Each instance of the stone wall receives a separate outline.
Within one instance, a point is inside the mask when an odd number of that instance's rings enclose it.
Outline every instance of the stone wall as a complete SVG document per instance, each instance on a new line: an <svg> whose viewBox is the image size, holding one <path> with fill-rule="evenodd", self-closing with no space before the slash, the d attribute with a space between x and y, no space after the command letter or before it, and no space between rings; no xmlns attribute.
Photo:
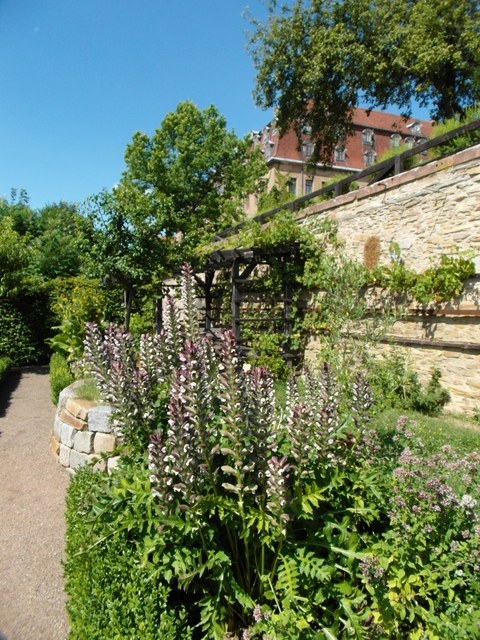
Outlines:
<svg viewBox="0 0 480 640"><path fill-rule="evenodd" d="M443 254L466 250L473 252L478 275L480 271L480 144L441 160L427 164L304 210L299 216L299 221L314 231L319 222L327 217L337 221L339 235L351 255L368 266L390 262L390 245L393 241L400 247L402 259L408 267L422 271ZM408 319L394 324L390 333L391 343L380 346L381 350L403 350L423 382L427 381L433 367L439 367L442 373L442 382L451 392L452 400L447 409L454 411L471 413L480 406L480 276L467 282L463 296L446 304L428 309L412 307ZM307 357L314 357L318 350L318 344L312 341L307 351Z"/></svg>
<svg viewBox="0 0 480 640"><path fill-rule="evenodd" d="M75 397L75 388L79 383L75 383L60 392L51 440L51 450L57 461L72 472L89 463L96 461L95 468L102 470L110 470L116 466L119 456L108 456L115 450L118 441L112 429L111 420L112 407Z"/></svg>

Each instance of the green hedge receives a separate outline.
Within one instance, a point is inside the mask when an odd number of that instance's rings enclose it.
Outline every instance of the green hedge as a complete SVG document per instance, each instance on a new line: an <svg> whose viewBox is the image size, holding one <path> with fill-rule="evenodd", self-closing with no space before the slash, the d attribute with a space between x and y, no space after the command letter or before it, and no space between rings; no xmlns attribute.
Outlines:
<svg viewBox="0 0 480 640"><path fill-rule="evenodd" d="M11 364L12 364L10 359L6 357L0 357L0 383L3 382L11 368Z"/></svg>
<svg viewBox="0 0 480 640"><path fill-rule="evenodd" d="M15 366L42 364L48 361L48 348L44 340L50 335L51 317L49 293L42 290L25 294L14 299L0 299L0 357L9 357Z"/></svg>
<svg viewBox="0 0 480 640"><path fill-rule="evenodd" d="M152 512L153 508L147 469L136 469L134 478L129 472L124 478L121 469L116 477L94 472L88 467L78 471L71 481L68 492L66 517L67 523L65 572L66 576L66 591L69 598L67 606L71 627L70 640L188 640L192 637L190 629L184 621L181 613L169 599L169 588L152 563L147 561L147 554L142 546L148 528L153 525Z"/></svg>

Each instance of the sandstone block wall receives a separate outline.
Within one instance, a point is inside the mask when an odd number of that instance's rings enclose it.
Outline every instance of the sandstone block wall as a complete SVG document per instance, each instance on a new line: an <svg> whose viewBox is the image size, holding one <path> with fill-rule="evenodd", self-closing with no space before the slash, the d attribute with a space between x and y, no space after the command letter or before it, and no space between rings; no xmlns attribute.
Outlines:
<svg viewBox="0 0 480 640"><path fill-rule="evenodd" d="M95 468L102 470L111 470L116 466L119 456L107 456L116 449L117 440L111 425L111 407L75 397L75 389L76 383L60 392L51 439L51 450L57 461L63 466L74 472L79 468L89 463L95 462Z"/></svg>
<svg viewBox="0 0 480 640"><path fill-rule="evenodd" d="M453 396L448 410L470 413L480 407L480 144L441 160L419 167L304 210L299 216L299 221L314 231L321 220L327 217L337 221L339 235L351 255L368 266L375 246L375 260L381 264L390 262L390 246L393 241L400 247L402 259L407 266L421 272L443 254L451 254L458 250L472 252L478 276L467 283L463 295L446 304L428 309L412 308L407 319L394 325L390 331L391 343L380 346L380 350L402 349L422 381L427 381L433 367L441 368L442 382ZM318 344L313 340L307 351L307 357L313 358L318 351Z"/></svg>

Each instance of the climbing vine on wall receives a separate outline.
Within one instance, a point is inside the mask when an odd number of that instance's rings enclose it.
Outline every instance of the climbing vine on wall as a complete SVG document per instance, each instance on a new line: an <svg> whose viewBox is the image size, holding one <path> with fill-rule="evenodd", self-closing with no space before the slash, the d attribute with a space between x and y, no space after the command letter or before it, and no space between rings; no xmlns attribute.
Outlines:
<svg viewBox="0 0 480 640"><path fill-rule="evenodd" d="M292 302L293 323L291 332L287 337L282 328L272 323L266 328L252 322L243 332L244 337L250 344L259 364L273 366L277 373L286 374L286 369L282 369L282 351L303 352L309 336L315 335L334 358L356 358L358 350L377 341L391 323L401 315L406 307L413 302L423 305L438 305L461 294L466 280L476 274L471 255L459 253L444 254L421 274L404 265L398 245L392 243L390 247L391 260L389 264L368 268L350 257L338 236L335 222L327 218L317 223L314 230L298 224L292 212L282 211L271 222L262 225L255 221L249 221L237 235L226 238L221 248L254 248L267 250L277 246L296 247L300 258L283 262L266 251L265 262L269 265L256 269L251 277L251 288L261 290L265 299L281 296L281 287L290 281L294 291ZM265 313L265 305L260 312L251 304L247 313L255 321L255 313ZM369 291L377 291L373 304Z"/></svg>

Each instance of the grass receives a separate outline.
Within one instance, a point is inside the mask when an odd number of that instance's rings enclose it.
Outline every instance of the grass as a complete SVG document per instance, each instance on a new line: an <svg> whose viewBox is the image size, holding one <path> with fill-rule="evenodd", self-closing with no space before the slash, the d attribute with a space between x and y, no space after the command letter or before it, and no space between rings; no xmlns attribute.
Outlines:
<svg viewBox="0 0 480 640"><path fill-rule="evenodd" d="M100 401L100 393L97 387L93 378L88 378L83 381L75 390L76 397L86 400L95 401Z"/></svg>
<svg viewBox="0 0 480 640"><path fill-rule="evenodd" d="M444 444L449 444L459 453L467 453L480 450L480 424L470 417L460 415L448 414L432 417L419 413L395 408L386 410L377 416L372 423L372 427L381 432L394 430L399 416L403 415L418 423L418 434L424 443L426 452L436 453Z"/></svg>

